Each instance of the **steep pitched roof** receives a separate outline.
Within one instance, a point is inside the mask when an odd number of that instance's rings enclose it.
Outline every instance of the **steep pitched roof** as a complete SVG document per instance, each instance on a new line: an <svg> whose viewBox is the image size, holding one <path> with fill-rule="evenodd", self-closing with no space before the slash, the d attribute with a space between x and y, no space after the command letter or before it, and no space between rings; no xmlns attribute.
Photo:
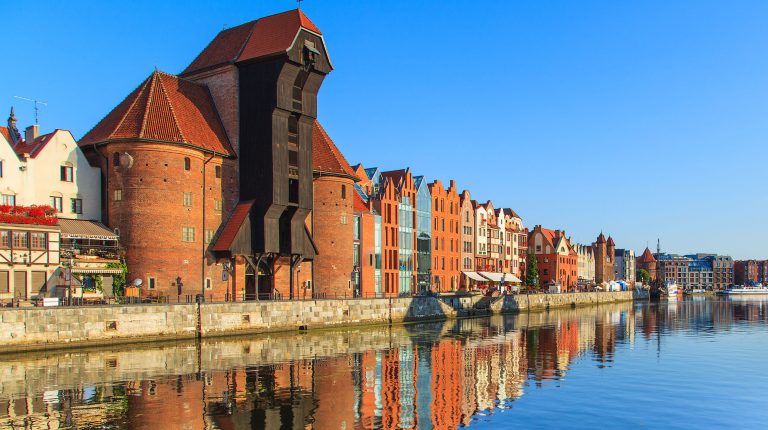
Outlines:
<svg viewBox="0 0 768 430"><path fill-rule="evenodd" d="M556 246L557 240L557 236L555 231L550 229L546 229L542 227L541 229L540 229L544 236L554 248L555 244Z"/></svg>
<svg viewBox="0 0 768 430"><path fill-rule="evenodd" d="M607 245L610 246L615 246L615 243L612 237L611 238L610 234L607 240Z"/></svg>
<svg viewBox="0 0 768 430"><path fill-rule="evenodd" d="M2 135L5 139L6 141L10 143L11 141L11 139L9 131L7 127L4 127L0 126L0 135Z"/></svg>
<svg viewBox="0 0 768 430"><path fill-rule="evenodd" d="M121 140L143 139L174 144L185 144L231 156L235 155L227 136L207 87L166 73L155 71L151 75L80 140L79 145L86 145Z"/></svg>
<svg viewBox="0 0 768 430"><path fill-rule="evenodd" d="M291 48L299 31L305 29L322 37L321 30L300 10L296 9L269 16L221 31L181 74L184 75L218 66L284 53Z"/></svg>
<svg viewBox="0 0 768 430"><path fill-rule="evenodd" d="M312 167L315 172L327 173L339 176L349 177L355 180L359 179L343 155L317 120L313 123L312 140Z"/></svg>
<svg viewBox="0 0 768 430"><path fill-rule="evenodd" d="M601 232L597 239L596 243L600 244L601 243L606 243L606 240L604 234Z"/></svg>
<svg viewBox="0 0 768 430"><path fill-rule="evenodd" d="M643 254L636 260L645 263L651 263L656 262L656 259L653 254L647 246Z"/></svg>
<svg viewBox="0 0 768 430"><path fill-rule="evenodd" d="M58 129L53 132L39 136L32 141L31 142L23 141L18 144L14 147L14 150L19 157L23 157L25 154L29 154L30 158L35 158L42 150L46 145L53 138L56 133L60 131Z"/></svg>

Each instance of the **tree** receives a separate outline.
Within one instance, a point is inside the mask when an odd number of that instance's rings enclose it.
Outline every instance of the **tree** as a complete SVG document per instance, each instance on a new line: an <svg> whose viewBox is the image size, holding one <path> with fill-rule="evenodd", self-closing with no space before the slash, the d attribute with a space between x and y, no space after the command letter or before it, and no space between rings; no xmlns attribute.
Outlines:
<svg viewBox="0 0 768 430"><path fill-rule="evenodd" d="M526 269L525 284L530 287L533 287L537 289L540 287L539 282L540 281L539 276L538 265L536 256L532 253L530 253L527 258Z"/></svg>
<svg viewBox="0 0 768 430"><path fill-rule="evenodd" d="M650 274L647 270L643 269L637 269L636 272L636 279L642 282L644 286L649 284L651 278Z"/></svg>
<svg viewBox="0 0 768 430"><path fill-rule="evenodd" d="M116 262L114 263L109 263L105 266L108 268L120 269L121 272L113 275L113 293L118 296L122 296L123 294L126 283L127 267L125 263L121 262Z"/></svg>

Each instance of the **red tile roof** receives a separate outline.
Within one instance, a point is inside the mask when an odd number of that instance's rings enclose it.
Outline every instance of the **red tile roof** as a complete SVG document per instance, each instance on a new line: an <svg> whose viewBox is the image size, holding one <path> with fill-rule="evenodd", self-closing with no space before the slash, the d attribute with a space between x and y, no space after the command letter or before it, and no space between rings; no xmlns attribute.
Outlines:
<svg viewBox="0 0 768 430"><path fill-rule="evenodd" d="M246 201L238 203L230 216L225 223L223 228L211 247L211 251L225 252L229 250L233 242L243 223L248 216L255 201Z"/></svg>
<svg viewBox="0 0 768 430"><path fill-rule="evenodd" d="M222 154L235 156L210 94L206 86L182 79L170 74L155 71L135 90L80 140L79 145L109 142L115 140L145 139L176 144L186 144Z"/></svg>
<svg viewBox="0 0 768 430"><path fill-rule="evenodd" d="M358 179L355 172L318 121L314 121L312 135L312 167L315 172L328 173L335 175L347 176L356 180Z"/></svg>
<svg viewBox="0 0 768 430"><path fill-rule="evenodd" d="M52 138L59 130L58 129L53 132L48 134L41 135L36 138L31 142L23 141L17 144L14 148L14 150L19 157L21 157L25 154L29 154L30 158L35 158Z"/></svg>
<svg viewBox="0 0 768 430"><path fill-rule="evenodd" d="M656 259L652 253L649 248L646 248L643 254L638 258L637 257L637 261L644 263L651 263L656 262Z"/></svg>
<svg viewBox="0 0 768 430"><path fill-rule="evenodd" d="M615 243L611 236L609 236L607 240L607 245L610 246L615 246Z"/></svg>
<svg viewBox="0 0 768 430"><path fill-rule="evenodd" d="M4 127L0 126L0 135L2 135L5 139L7 142L11 143L11 139L9 131L7 127Z"/></svg>
<svg viewBox="0 0 768 430"><path fill-rule="evenodd" d="M229 63L244 61L287 52L291 48L300 29L304 29L322 36L321 31L304 14L301 10L296 9L258 19L220 32L213 40L182 73L183 75Z"/></svg>
<svg viewBox="0 0 768 430"><path fill-rule="evenodd" d="M546 239L550 242L550 245L554 247L558 238L555 231L554 230L546 229L542 227L541 231Z"/></svg>

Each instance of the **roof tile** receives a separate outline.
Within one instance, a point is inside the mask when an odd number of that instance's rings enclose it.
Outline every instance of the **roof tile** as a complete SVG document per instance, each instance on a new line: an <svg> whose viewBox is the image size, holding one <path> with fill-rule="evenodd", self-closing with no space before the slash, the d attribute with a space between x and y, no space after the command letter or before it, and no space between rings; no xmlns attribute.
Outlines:
<svg viewBox="0 0 768 430"><path fill-rule="evenodd" d="M80 145L85 145L119 139L145 139L162 141L170 143L186 144L228 155L234 154L207 87L164 73L156 71L79 141Z"/></svg>
<svg viewBox="0 0 768 430"><path fill-rule="evenodd" d="M313 146L312 151L312 163L314 171L347 176L357 179L356 174L330 137L325 131L318 121L315 121L313 125L312 138Z"/></svg>

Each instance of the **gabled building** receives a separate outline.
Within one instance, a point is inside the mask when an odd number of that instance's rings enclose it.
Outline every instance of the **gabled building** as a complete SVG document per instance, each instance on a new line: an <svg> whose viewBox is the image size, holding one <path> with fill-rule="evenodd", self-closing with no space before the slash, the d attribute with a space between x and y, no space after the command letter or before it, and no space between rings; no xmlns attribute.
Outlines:
<svg viewBox="0 0 768 430"><path fill-rule="evenodd" d="M475 238L476 224L474 208L469 190L463 190L459 197L460 211L460 222L461 230L460 239L461 243L460 262L460 269L462 273L475 272L475 248L476 242ZM460 278L460 288L466 290L471 280L465 275Z"/></svg>
<svg viewBox="0 0 768 430"><path fill-rule="evenodd" d="M437 180L429 185L432 201L432 239L434 243L432 250L432 284L435 290L441 292L458 290L461 269L460 264L461 255L460 210L460 200L455 181L450 180L449 187L445 188L441 181Z"/></svg>
<svg viewBox="0 0 768 430"><path fill-rule="evenodd" d="M586 287L595 283L595 256L592 246L580 244L574 244L574 249L577 255L577 267L578 285L581 287Z"/></svg>
<svg viewBox="0 0 768 430"><path fill-rule="evenodd" d="M633 250L629 249L615 249L615 273L614 280L622 280L629 283L632 289L634 286L636 275L636 258Z"/></svg>
<svg viewBox="0 0 768 430"><path fill-rule="evenodd" d="M530 257L537 258L541 287L545 287L559 284L561 291L571 291L578 285L578 268L577 255L563 230L544 229L541 225L536 225L529 235L528 241Z"/></svg>
<svg viewBox="0 0 768 430"><path fill-rule="evenodd" d="M27 127L23 139L16 128L16 119L12 108L7 127L0 127L0 204L8 205L39 206L44 205L54 207L59 218L98 220L101 218L101 184L99 169L92 167L68 130L57 129L50 133L39 135L38 124Z"/></svg>

